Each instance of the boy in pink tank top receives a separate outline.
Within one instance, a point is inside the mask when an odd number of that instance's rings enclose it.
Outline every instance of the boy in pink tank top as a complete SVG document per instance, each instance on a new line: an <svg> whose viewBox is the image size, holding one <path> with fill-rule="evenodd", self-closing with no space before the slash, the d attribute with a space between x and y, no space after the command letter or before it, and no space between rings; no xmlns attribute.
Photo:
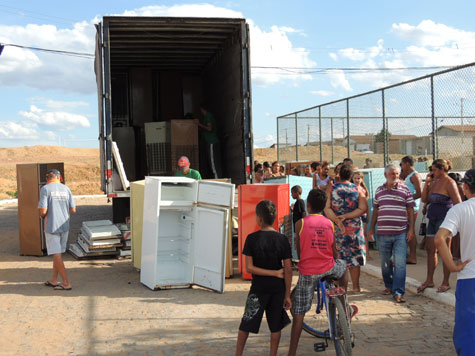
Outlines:
<svg viewBox="0 0 475 356"><path fill-rule="evenodd" d="M307 200L307 208L309 215L296 223L295 228L296 247L299 258L299 278L296 289L295 297L292 302L293 318L291 333L291 337L288 356L295 356L302 329L305 314L311 307L316 285L321 278L325 277L329 277L343 281L347 278L345 261L336 259L337 254L335 244L334 231L334 227L332 222L321 214L325 206L327 198L325 191L320 189L314 189L309 192Z"/></svg>

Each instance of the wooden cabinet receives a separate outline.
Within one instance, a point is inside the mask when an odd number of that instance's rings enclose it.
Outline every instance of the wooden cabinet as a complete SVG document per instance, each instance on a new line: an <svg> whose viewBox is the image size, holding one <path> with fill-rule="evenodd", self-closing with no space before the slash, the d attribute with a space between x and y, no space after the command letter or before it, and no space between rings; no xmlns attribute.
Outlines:
<svg viewBox="0 0 475 356"><path fill-rule="evenodd" d="M44 239L44 232L43 221L40 217L38 207L40 188L46 184L46 173L51 169L56 169L60 171L64 180L64 163L34 163L32 164L20 164L16 165L17 175L18 207L20 255L31 255L40 256L44 255L46 251L46 247Z"/></svg>

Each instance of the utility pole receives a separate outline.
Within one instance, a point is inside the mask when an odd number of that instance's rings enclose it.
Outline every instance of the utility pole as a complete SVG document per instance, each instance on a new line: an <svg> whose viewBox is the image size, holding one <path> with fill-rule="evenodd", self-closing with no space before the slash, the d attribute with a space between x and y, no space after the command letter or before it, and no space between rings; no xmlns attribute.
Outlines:
<svg viewBox="0 0 475 356"><path fill-rule="evenodd" d="M345 120L346 119L342 118L342 142L346 141L344 140L345 136Z"/></svg>
<svg viewBox="0 0 475 356"><path fill-rule="evenodd" d="M286 144L286 148L288 145L288 128L286 128L285 131L286 137L285 135L286 138L286 142L285 140Z"/></svg>
<svg viewBox="0 0 475 356"><path fill-rule="evenodd" d="M462 147L461 154L463 158L464 156L464 98L461 98L461 120L462 138Z"/></svg>
<svg viewBox="0 0 475 356"><path fill-rule="evenodd" d="M307 145L311 144L310 143L310 124L308 124L307 127Z"/></svg>

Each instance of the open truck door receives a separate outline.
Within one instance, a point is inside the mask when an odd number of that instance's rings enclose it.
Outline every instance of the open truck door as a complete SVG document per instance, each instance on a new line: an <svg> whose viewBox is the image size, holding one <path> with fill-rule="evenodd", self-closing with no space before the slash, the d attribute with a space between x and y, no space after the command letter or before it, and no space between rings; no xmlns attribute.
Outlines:
<svg viewBox="0 0 475 356"><path fill-rule="evenodd" d="M104 94L102 62L102 37L101 24L96 24L96 35L95 58L94 67L96 78L98 101L98 113L99 135L100 161L101 183L101 190L106 193L106 177L105 154L104 123L105 125L104 116Z"/></svg>

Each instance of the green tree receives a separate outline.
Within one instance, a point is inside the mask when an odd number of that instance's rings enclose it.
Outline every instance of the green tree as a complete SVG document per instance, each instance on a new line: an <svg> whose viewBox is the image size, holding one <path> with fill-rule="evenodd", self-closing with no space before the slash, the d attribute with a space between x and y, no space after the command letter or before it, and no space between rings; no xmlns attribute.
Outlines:
<svg viewBox="0 0 475 356"><path fill-rule="evenodd" d="M375 135L375 142L384 142L385 130L388 139L388 141L391 136L391 133L387 130L382 129L380 132Z"/></svg>

